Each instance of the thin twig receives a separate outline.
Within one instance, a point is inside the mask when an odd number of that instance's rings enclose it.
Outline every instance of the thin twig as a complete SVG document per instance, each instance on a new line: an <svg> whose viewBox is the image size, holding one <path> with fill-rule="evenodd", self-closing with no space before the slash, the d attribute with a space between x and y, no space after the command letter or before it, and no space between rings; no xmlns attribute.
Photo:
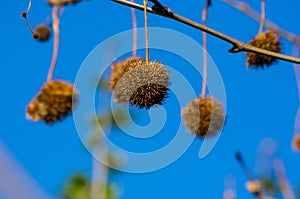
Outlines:
<svg viewBox="0 0 300 199"><path fill-rule="evenodd" d="M28 28L32 35L33 33L33 29L32 29L28 19L27 16L25 18L24 16L26 24ZM33 36L34 36L34 35L33 34Z"/></svg>
<svg viewBox="0 0 300 199"><path fill-rule="evenodd" d="M32 2L32 0L30 0L28 6L27 10L26 11L21 13L21 15L25 20L27 26L30 32L33 34L33 31L31 27L28 19L27 16L28 15L31 8Z"/></svg>
<svg viewBox="0 0 300 199"><path fill-rule="evenodd" d="M26 15L28 15L29 12L31 8L32 2L32 0L29 0L29 2L28 7L26 11L21 14L23 15L21 16L26 17ZM24 16L24 15L25 15L25 16Z"/></svg>
<svg viewBox="0 0 300 199"><path fill-rule="evenodd" d="M54 6L52 10L52 20L53 18L52 26L54 34L54 38L53 53L51 62L50 67L48 73L47 82L48 80L48 82L52 80L54 70L56 65L58 52L59 46L59 20L58 11L60 7L56 6Z"/></svg>
<svg viewBox="0 0 300 199"><path fill-rule="evenodd" d="M171 10L165 7L164 8L166 9L162 10L158 10L160 11L159 13L157 9L154 10L150 8L147 8L147 12L163 16L177 21L205 32L216 37L229 43L233 45L233 47L228 52L235 53L244 51L257 53L268 56L283 60L290 62L299 63L300 65L300 58L293 57L278 53L255 47L244 43L212 29L197 23L172 12ZM135 8L139 10L144 10L144 6L142 5L123 0L110 0L112 1L126 6Z"/></svg>
<svg viewBox="0 0 300 199"><path fill-rule="evenodd" d="M133 31L133 57L136 57L137 53L136 54L137 48L137 22L136 18L135 9L133 8L131 8L132 19ZM134 3L134 0L132 0L130 1Z"/></svg>
<svg viewBox="0 0 300 199"><path fill-rule="evenodd" d="M202 89L201 98L204 98L205 96L206 91L207 77L207 37L206 32L202 31L203 47L203 74ZM208 8L211 4L211 2L212 1L208 0L207 1L203 9L202 16L202 23L205 27L208 15Z"/></svg>
<svg viewBox="0 0 300 199"><path fill-rule="evenodd" d="M279 184L279 187L282 193L284 199L294 199L296 198L293 192L290 184L286 176L285 171L284 165L282 160L280 159L278 159L274 161L274 169L277 180Z"/></svg>
<svg viewBox="0 0 300 199"><path fill-rule="evenodd" d="M255 179L247 165L244 160L240 152L236 152L238 153L235 153L235 157L237 161L242 169L244 173L249 180L255 180Z"/></svg>
<svg viewBox="0 0 300 199"><path fill-rule="evenodd" d="M258 22L260 22L261 18L260 14L258 13L250 7L247 3L238 1L236 0L223 0L223 2L227 3L227 4L241 12L245 13L248 16ZM283 29L271 21L266 19L265 22L265 27L275 32L280 36L290 42L300 45L300 37L295 34L289 32Z"/></svg>
<svg viewBox="0 0 300 199"><path fill-rule="evenodd" d="M144 0L144 20L145 32L146 48L146 60L147 64L149 60L149 41L148 26L148 16L147 12L148 4L148 0Z"/></svg>
<svg viewBox="0 0 300 199"><path fill-rule="evenodd" d="M244 173L250 182L251 181L256 181L255 177L254 177L246 163L243 158L240 152L236 152L238 153L235 153L235 157L237 161L242 169ZM264 195L260 189L259 192L254 195L259 199L263 199L265 198Z"/></svg>
<svg viewBox="0 0 300 199"><path fill-rule="evenodd" d="M263 28L265 24L265 0L261 0L261 17L260 26L258 34L261 34L263 30Z"/></svg>

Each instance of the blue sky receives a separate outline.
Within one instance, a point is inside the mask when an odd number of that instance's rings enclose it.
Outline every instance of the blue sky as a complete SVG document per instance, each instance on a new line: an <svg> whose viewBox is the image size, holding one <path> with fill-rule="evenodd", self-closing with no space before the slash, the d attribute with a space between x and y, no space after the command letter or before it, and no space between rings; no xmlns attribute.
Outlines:
<svg viewBox="0 0 300 199"><path fill-rule="evenodd" d="M278 155L284 160L288 176L292 183L299 184L300 180L295 171L300 167L299 155L292 151L290 145L294 132L295 119L299 104L297 85L292 63L281 61L265 70L247 70L244 53L231 54L227 52L231 46L225 42L208 35L208 52L217 66L223 79L227 98L227 121L218 143L209 155L203 159L198 159L198 151L203 141L196 140L181 158L171 165L161 170L145 174L133 174L121 173L115 178L122 199L143 198L221 198L224 188L224 178L232 175L236 177L236 190L239 198L252 198L244 189L245 178L233 155L235 151L240 150L253 170L254 169L260 141L265 138L270 137L279 142ZM1 44L1 66L0 81L2 96L1 101L2 107L0 139L19 162L46 192L52 195L58 194L67 177L76 172L91 174L91 155L84 147L77 133L72 116L52 126L30 121L25 118L25 107L46 80L48 69L51 60L53 36L48 43L39 43L33 40L20 13L26 9L28 2L3 1L0 15L2 19ZM132 28L130 8L108 1L98 1L92 0L75 6L67 7L61 19L61 39L59 57L54 77L74 82L79 67L88 54L101 42L114 35ZM247 42L257 34L259 24L241 13L236 11L220 1L214 1L209 11L208 26L242 41ZM267 18L295 34L300 35L300 31L298 27L300 14L298 10L300 1L290 0L283 4L279 1L267 2ZM192 0L188 2L176 1L161 1L175 12L190 19L200 22L204 1ZM201 32L172 20L149 14L149 25L155 27L163 27L183 33L202 44ZM162 59L170 65L182 64L182 72L192 83L196 92L201 92L201 78L186 73L187 64L179 59L173 59L172 55L164 52L150 51L150 59ZM29 17L32 26L42 22L46 22L51 10L44 1L34 1ZM181 110L175 104L176 99L171 94L170 103L165 105L167 111L179 115ZM161 147L168 137L164 137L145 144L149 149ZM282 38L284 54L291 54L292 46ZM143 13L137 10L137 19L138 27L143 27ZM250 2L252 7L259 11L259 1ZM130 141L131 149L137 146L141 147L142 143ZM140 123L147 122L149 118L143 116ZM147 111L139 111L137 115L145 115ZM170 132L172 124L162 132Z"/></svg>

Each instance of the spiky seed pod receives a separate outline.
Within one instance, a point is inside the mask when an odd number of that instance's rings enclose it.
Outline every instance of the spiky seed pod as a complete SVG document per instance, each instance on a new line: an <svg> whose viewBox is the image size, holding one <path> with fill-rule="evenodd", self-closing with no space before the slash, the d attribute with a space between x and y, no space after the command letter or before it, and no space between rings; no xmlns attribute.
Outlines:
<svg viewBox="0 0 300 199"><path fill-rule="evenodd" d="M254 38L254 39L249 42L249 46L250 45L267 50L279 53L281 50L281 44L278 37L277 36L274 32L270 31L265 31L267 32L261 33ZM258 54L259 53L248 52L246 53L247 59L247 64L248 68L257 68L261 67L263 70L264 66L264 65L269 66L276 61L276 59L272 57Z"/></svg>
<svg viewBox="0 0 300 199"><path fill-rule="evenodd" d="M70 113L77 103L77 99L78 93L75 89L72 84L59 80L57 80L48 82L42 87L40 91L30 103L27 107L27 117L34 121L43 120L45 123L50 124L62 119Z"/></svg>
<svg viewBox="0 0 300 199"><path fill-rule="evenodd" d="M111 77L110 82L110 88L114 90L113 95L115 101L119 103L129 103L140 108L144 108L148 109L156 105L162 105L163 101L168 95L167 93L169 89L169 73L167 69L164 65L159 62L155 61L151 61L147 62L141 58L132 57L120 62L113 65Z"/></svg>
<svg viewBox="0 0 300 199"><path fill-rule="evenodd" d="M116 63L112 65L112 71L110 79L109 86L111 90L114 89L115 85L117 84L119 80L123 75L125 73L132 69L137 67L141 65L146 62L141 58L139 57L130 57L122 61Z"/></svg>
<svg viewBox="0 0 300 199"><path fill-rule="evenodd" d="M39 24L34 30L32 36L39 41L43 42L47 41L50 37L51 33L50 27L44 24Z"/></svg>
<svg viewBox="0 0 300 199"><path fill-rule="evenodd" d="M224 124L225 120L225 115L223 107L221 103L217 100L212 97L203 98L191 100L187 107L184 108L182 112L182 116L184 120L185 125L188 129L190 133L194 133L197 137L201 138L205 138L207 136L213 136L217 134L222 128Z"/></svg>
<svg viewBox="0 0 300 199"><path fill-rule="evenodd" d="M76 4L82 0L49 0L47 1L49 5L56 6L64 6L69 4L73 5Z"/></svg>
<svg viewBox="0 0 300 199"><path fill-rule="evenodd" d="M245 187L250 193L257 195L261 192L261 183L259 181L255 180L251 180L251 181L246 182Z"/></svg>
<svg viewBox="0 0 300 199"><path fill-rule="evenodd" d="M296 134L298 135L295 135L292 141L292 147L294 150L295 151L299 152L300 150L300 134Z"/></svg>

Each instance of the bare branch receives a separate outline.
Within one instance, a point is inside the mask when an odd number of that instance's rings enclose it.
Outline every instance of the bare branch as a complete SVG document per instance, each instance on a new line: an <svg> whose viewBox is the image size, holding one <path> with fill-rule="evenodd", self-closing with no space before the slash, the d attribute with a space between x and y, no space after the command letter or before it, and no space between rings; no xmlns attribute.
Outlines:
<svg viewBox="0 0 300 199"><path fill-rule="evenodd" d="M258 13L250 7L247 3L234 0L223 0L223 1L232 7L244 13L251 18L258 22L262 21L261 20L261 17L259 13ZM264 25L267 28L274 31L275 32L280 36L288 41L297 44L295 45L300 45L300 37L283 29L271 21L266 19Z"/></svg>
<svg viewBox="0 0 300 199"><path fill-rule="evenodd" d="M237 40L217 31L207 27L207 26L202 25L181 16L171 11L169 8L165 7L157 9L157 6L156 9L148 8L147 7L147 12L163 16L177 21L205 32L216 37L229 43L233 45L233 47L228 52L235 53L244 51L257 53L264 55L273 57L278 59L300 64L300 58L293 57L278 53L273 52L259 48L249 45ZM139 4L133 3L129 1L123 0L111 0L111 1L127 6L135 8L139 10L144 10L144 6Z"/></svg>

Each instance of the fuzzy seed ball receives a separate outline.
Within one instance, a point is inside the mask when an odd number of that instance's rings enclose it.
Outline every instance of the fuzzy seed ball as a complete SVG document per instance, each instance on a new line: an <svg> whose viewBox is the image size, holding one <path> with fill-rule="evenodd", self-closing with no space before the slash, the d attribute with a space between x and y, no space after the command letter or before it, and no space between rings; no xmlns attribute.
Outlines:
<svg viewBox="0 0 300 199"><path fill-rule="evenodd" d="M205 97L207 98L203 98L191 100L187 107L183 109L182 114L184 121L185 125L188 129L190 133L194 133L197 137L201 138L205 138L207 136L213 136L217 134L222 128L224 124L225 120L225 116L222 104L214 98L210 97Z"/></svg>
<svg viewBox="0 0 300 199"><path fill-rule="evenodd" d="M40 91L30 103L27 107L27 117L34 121L43 120L45 123L50 124L62 119L71 113L72 109L76 106L78 93L74 88L72 84L59 80L57 80L48 82L42 87Z"/></svg>
<svg viewBox="0 0 300 199"><path fill-rule="evenodd" d="M249 46L250 45L261 48L267 50L279 53L281 50L281 44L276 34L270 31L265 32L258 35L254 39L249 42ZM247 58L247 63L248 68L256 68L256 69L260 67L263 69L264 65L269 66L275 62L276 60L275 58L268 56L262 55L255 53L251 52L247 52L246 54Z"/></svg>
<svg viewBox="0 0 300 199"><path fill-rule="evenodd" d="M110 87L113 91L113 97L116 102L121 103L129 103L133 106L144 108L148 109L156 105L162 105L165 99L168 95L169 77L169 73L167 69L164 65L159 62L155 61L149 61L148 63L141 58L133 57L117 63L112 66L112 72L110 80Z"/></svg>
<svg viewBox="0 0 300 199"><path fill-rule="evenodd" d="M294 150L295 151L299 152L300 150L300 134L298 134L294 136L292 143L292 147Z"/></svg>
<svg viewBox="0 0 300 199"><path fill-rule="evenodd" d="M76 4L82 0L49 0L47 1L49 5L56 6L64 6L69 4L73 5Z"/></svg>
<svg viewBox="0 0 300 199"><path fill-rule="evenodd" d="M37 40L42 42L46 41L50 38L51 32L50 27L44 24L41 24L37 26L34 30L32 35L34 39L38 39Z"/></svg>

